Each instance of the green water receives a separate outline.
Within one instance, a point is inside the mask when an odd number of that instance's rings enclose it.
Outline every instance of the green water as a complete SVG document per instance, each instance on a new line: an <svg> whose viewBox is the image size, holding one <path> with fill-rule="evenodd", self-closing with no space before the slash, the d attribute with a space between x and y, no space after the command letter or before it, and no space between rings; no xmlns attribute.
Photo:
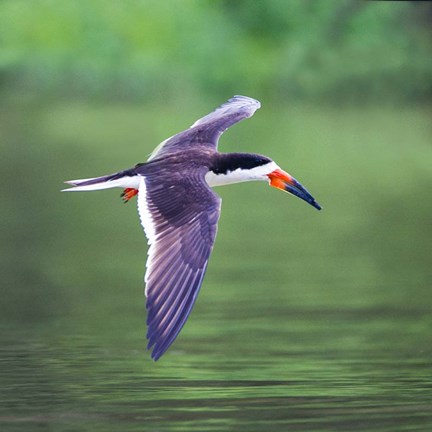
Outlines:
<svg viewBox="0 0 432 432"><path fill-rule="evenodd" d="M116 190L82 194L59 194L63 180L104 174L142 162L158 142L194 121L197 109L182 111L177 107L103 107L67 104L43 107L2 106L0 119L3 229L1 234L0 371L0 431L140 430L166 431L432 431L432 291L431 286L432 158L430 109L298 109L263 110L222 137L221 150L261 152L271 157L307 187L325 209L320 213L303 202L258 182L217 189L224 200L217 241L201 293L189 321L169 351L155 364L145 350L145 316L142 280L147 249L134 204L123 205Z"/></svg>

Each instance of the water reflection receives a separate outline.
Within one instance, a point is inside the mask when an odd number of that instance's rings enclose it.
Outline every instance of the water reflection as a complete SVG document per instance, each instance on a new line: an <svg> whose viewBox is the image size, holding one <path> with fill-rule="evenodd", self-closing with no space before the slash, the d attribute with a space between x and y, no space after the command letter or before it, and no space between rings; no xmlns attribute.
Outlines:
<svg viewBox="0 0 432 432"><path fill-rule="evenodd" d="M390 136L375 147L373 139L381 123L374 117L358 139L366 144L353 155L346 148L347 137L335 126L330 147L310 149L307 182L326 207L321 214L261 184L241 185L217 191L223 196L223 210L216 246L198 303L178 340L160 361L154 364L145 350L145 318L142 280L146 248L134 205L124 206L115 192L67 197L58 193L63 179L93 171L98 163L102 172L123 167L142 158L141 144L128 155L109 142L103 157L97 145L89 147L85 130L68 131L77 135L67 138L51 131L52 117L72 113L48 108L28 113L29 129L22 127L12 109L1 125L8 147L7 158L1 161L3 172L18 179L14 188L5 187L4 214L8 229L2 232L2 287L0 345L0 429L65 430L76 428L102 431L113 426L121 430L283 430L428 430L432 428L432 325L430 283L430 199L419 200L410 190L429 192L430 172L424 143L429 117L424 113L423 129L410 130L413 146L399 151L408 171L404 183L396 190L393 181L399 173L399 164L384 163L395 148ZM300 156L311 146L307 143L293 143L293 160L283 163L284 147L266 150L283 165L305 168ZM408 134L403 114L381 113L396 128L391 134ZM325 125L349 121L338 113L326 113ZM307 129L301 114L289 126ZM322 119L309 114L307 118L319 131ZM269 115L268 128L280 123L276 116ZM25 152L16 142L34 143ZM129 142L143 142L129 131ZM253 142L264 141L264 137L254 137ZM154 143L149 139L149 152Z"/></svg>

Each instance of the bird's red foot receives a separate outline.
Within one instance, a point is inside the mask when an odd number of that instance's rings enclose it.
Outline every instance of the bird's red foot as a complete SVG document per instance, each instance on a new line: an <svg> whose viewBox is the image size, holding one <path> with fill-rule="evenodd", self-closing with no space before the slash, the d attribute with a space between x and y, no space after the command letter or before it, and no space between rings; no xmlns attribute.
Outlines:
<svg viewBox="0 0 432 432"><path fill-rule="evenodd" d="M138 194L138 189L132 188L127 188L122 192L121 197L123 199L124 203L126 203L132 198L136 195Z"/></svg>

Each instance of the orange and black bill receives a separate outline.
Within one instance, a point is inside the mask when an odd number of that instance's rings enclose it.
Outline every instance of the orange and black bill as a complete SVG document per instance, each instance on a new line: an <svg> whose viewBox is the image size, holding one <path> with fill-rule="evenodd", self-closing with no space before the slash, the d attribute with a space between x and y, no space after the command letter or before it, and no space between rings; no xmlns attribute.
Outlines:
<svg viewBox="0 0 432 432"><path fill-rule="evenodd" d="M270 185L276 188L280 189L300 198L319 210L321 210L321 206L317 203L310 193L293 177L287 173L280 169L278 169L268 174L270 181Z"/></svg>

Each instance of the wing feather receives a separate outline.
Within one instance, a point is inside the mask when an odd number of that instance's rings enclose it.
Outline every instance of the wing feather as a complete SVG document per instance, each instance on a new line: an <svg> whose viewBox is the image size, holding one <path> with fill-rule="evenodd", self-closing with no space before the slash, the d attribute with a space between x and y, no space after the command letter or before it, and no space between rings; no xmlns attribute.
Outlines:
<svg viewBox="0 0 432 432"><path fill-rule="evenodd" d="M187 175L171 175L151 174L141 178L138 196L138 206L140 218L150 246L148 253L147 268L145 278L148 333L148 349L152 349L152 357L155 361L167 350L179 333L188 318L200 289L214 243L220 211L220 199L208 186L204 178L206 168L187 171Z"/></svg>
<svg viewBox="0 0 432 432"><path fill-rule="evenodd" d="M195 300L198 292L198 288L202 282L203 274L195 274L193 280L189 284L190 288L188 289L188 293L185 295L181 305L176 312L166 327L165 331L162 336L166 336L164 341L161 345L158 352L164 352L170 345L174 340L176 336L183 326L189 314Z"/></svg>
<svg viewBox="0 0 432 432"><path fill-rule="evenodd" d="M167 139L158 145L149 157L148 161L184 149L188 146L202 146L216 151L219 138L225 130L244 119L251 117L257 109L261 106L259 101L246 96L236 95L220 106L212 112L196 121L190 128Z"/></svg>

